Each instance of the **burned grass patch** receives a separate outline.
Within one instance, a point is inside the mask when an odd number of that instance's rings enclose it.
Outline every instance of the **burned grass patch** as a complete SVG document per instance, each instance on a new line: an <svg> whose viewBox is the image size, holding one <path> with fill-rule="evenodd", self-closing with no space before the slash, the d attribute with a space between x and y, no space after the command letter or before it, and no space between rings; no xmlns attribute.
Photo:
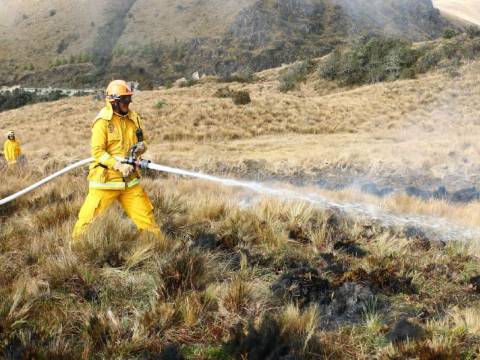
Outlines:
<svg viewBox="0 0 480 360"><path fill-rule="evenodd" d="M377 293L381 293L386 295L390 295L402 293L407 294L413 294L417 292L412 282L412 278L407 276L401 276L391 264L390 266L379 267L369 272L361 268L350 271L342 275L338 282L339 283L351 282L361 284L368 287Z"/></svg>

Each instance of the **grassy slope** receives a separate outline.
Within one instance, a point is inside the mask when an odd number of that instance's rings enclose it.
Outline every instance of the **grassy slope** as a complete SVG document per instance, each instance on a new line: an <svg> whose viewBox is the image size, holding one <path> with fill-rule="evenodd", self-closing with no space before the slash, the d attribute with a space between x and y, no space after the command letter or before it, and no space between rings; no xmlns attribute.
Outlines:
<svg viewBox="0 0 480 360"><path fill-rule="evenodd" d="M284 94L278 91L278 69L260 74L260 80L253 84L232 84L230 88L250 90L253 102L245 107L237 107L228 99L214 98L215 91L224 85L208 79L202 84L187 88L179 88L139 93L133 106L143 114L152 145L151 156L169 164L218 172L223 168L233 168L246 160L265 160L272 173L292 175L299 166L306 174L325 174L340 169L347 175L376 179L387 173L393 178L404 178L410 181L422 181L421 176L442 179L456 188L477 180L476 160L479 150L476 138L479 132L478 113L478 63L471 63L462 69L462 76L453 79L441 72L432 73L418 79L366 86L356 89L338 89L333 85L314 78L294 92ZM65 99L55 103L34 105L0 114L0 128L3 132L14 126L25 145L25 150L34 161L53 156L51 145L53 140L60 146L54 155L60 159L87 156L88 144L84 140L88 135L91 120L102 104L86 98ZM34 119L34 123L23 120Z"/></svg>
<svg viewBox="0 0 480 360"><path fill-rule="evenodd" d="M4 0L5 10L0 13L0 37L2 44L0 51L0 81L7 82L21 81L40 85L46 83L65 84L65 77L70 78L69 86L78 86L95 83L100 75L94 72L91 66L77 64L80 55L94 54L96 68L101 70L99 55L103 50L108 61L112 49L119 56L112 63L111 71L129 68L138 79L158 81L191 73L199 69L211 72L227 67L230 72L230 60L242 58L242 65L261 69L279 64L268 56L282 57L282 61L289 62L301 52L312 54L323 54L335 44L345 39L345 31L351 35L380 30L417 40L430 38L440 34L444 21L434 16L426 22L411 15L411 4L405 9L401 6L378 6L378 17L383 20L373 24L369 16L359 19L359 23L345 19L330 8L320 19L309 17L308 10L302 9L309 1L280 8L273 2L267 2L260 6L262 13L244 15L243 19L238 19L237 14L255 4L254 0L231 1L195 1L103 0L99 1L85 0L78 4L65 1L42 2L29 0ZM236 19L236 28L241 36L230 41L225 35ZM193 47L192 39L204 39L200 49L182 50L183 41ZM293 18L300 19L299 23L285 21L280 11L288 13L294 11L298 12ZM304 33L303 20L309 26L320 22L324 29L312 29ZM262 44L251 49L246 44L252 43L257 36ZM59 66L59 60L70 62L68 66ZM178 47L173 53L170 45L175 44L176 39ZM363 7L369 2L363 0L358 3ZM181 55L186 50L188 54L188 60ZM215 43L214 39L222 39L221 43ZM269 50L276 51L273 55L269 55ZM405 2L394 0L397 5ZM352 27L349 33L345 27ZM366 13L372 15L368 7Z"/></svg>
<svg viewBox="0 0 480 360"><path fill-rule="evenodd" d="M83 171L78 171L0 211L0 328L0 348L8 354L18 352L51 358L55 356L143 358L166 353L166 345L179 345L190 358L213 359L258 350L263 343L270 354L284 344L286 351L304 357L320 354L333 358L465 357L478 355L479 295L469 283L471 277L479 274L478 247L453 242L447 246L420 238L409 239L358 219L350 219L302 204L285 204L272 199L256 198L246 192L191 180L148 178L143 180L167 237L157 240L135 234L117 209L95 224L83 244L70 248L70 232L86 191ZM144 116L151 144L148 156L169 164L239 176L256 175L248 160L265 161L263 166L276 175L294 175L303 169L306 173L367 170L370 176L420 174L443 177L451 174L456 181L473 178L478 160L478 62L461 68L461 76L454 79L439 71L417 79L351 89L342 89L313 77L298 89L285 95L277 90L280 68L263 72L254 84L230 84L230 88L250 90L253 103L239 108L229 100L212 96L221 85L208 78L194 87L142 92L136 96L134 105ZM0 132L15 127L33 168L7 173L0 187L0 198L73 159L88 156L89 123L101 105L86 97L30 106L0 114ZM478 203L461 206L396 197L381 201L354 192L332 193L332 197L376 203L393 211L435 214L478 225ZM387 337L397 319L406 319L424 329L423 340L394 346ZM356 297L342 295L352 281L359 286L358 308L342 307L342 302ZM242 323L247 337L238 332L234 342L230 330ZM292 287L274 287L281 280ZM253 319L258 333L247 326ZM261 326L262 317L270 319Z"/></svg>
<svg viewBox="0 0 480 360"><path fill-rule="evenodd" d="M152 41L159 41L171 43L177 40L187 40L193 37L206 37L223 35L240 10L252 4L254 0L245 0L237 1L231 0L223 1L217 0L205 2L190 0L179 1L167 0L158 1L152 0L138 0L132 9L133 17L129 19L124 33L117 46L126 47L138 43L139 39L146 38ZM155 24L146 30L146 24Z"/></svg>
<svg viewBox="0 0 480 360"><path fill-rule="evenodd" d="M37 69L43 69L48 67L49 62L61 57L67 58L71 55L81 54L89 50L93 45L97 30L106 20L104 11L109 0L76 2L74 6L64 1L59 0L46 2L34 2L27 0L7 0L2 3L2 12L0 12L0 37L2 41L0 56L0 61L9 60L11 65L20 67L31 64ZM62 39L66 39L69 45L62 54L57 54L57 47ZM55 15L51 16L50 11L56 10Z"/></svg>
<svg viewBox="0 0 480 360"><path fill-rule="evenodd" d="M455 18L462 19L474 24L480 25L480 7L478 3L474 0L434 0L434 5L447 15L454 16Z"/></svg>

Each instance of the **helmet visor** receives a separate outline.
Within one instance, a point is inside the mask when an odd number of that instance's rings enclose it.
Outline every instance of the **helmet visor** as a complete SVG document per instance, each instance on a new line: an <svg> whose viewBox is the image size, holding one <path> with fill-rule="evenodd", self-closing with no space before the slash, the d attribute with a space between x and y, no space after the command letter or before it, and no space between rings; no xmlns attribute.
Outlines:
<svg viewBox="0 0 480 360"><path fill-rule="evenodd" d="M132 96L128 95L124 95L126 96L120 96L119 101L119 102L123 104L128 105L132 102Z"/></svg>

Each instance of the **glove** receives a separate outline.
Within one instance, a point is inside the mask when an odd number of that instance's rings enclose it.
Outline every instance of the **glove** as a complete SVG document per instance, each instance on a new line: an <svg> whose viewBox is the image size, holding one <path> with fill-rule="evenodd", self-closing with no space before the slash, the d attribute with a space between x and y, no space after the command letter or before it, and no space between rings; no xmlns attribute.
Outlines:
<svg viewBox="0 0 480 360"><path fill-rule="evenodd" d="M128 177L134 170L134 167L131 165L122 163L118 161L117 161L113 167L113 169L120 172L124 178Z"/></svg>
<svg viewBox="0 0 480 360"><path fill-rule="evenodd" d="M146 144L144 142L140 142L135 146L137 146L136 151L136 155L139 156L145 153L147 149Z"/></svg>

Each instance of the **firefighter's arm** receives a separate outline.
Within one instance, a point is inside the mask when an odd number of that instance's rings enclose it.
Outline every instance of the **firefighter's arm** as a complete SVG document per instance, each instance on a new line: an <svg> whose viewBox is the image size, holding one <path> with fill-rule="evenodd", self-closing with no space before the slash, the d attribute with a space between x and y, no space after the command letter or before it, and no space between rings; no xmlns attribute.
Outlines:
<svg viewBox="0 0 480 360"><path fill-rule="evenodd" d="M105 166L109 169L113 169L114 165L118 161L110 155L107 151L108 137L108 121L101 119L94 123L92 130L92 140L91 147L92 155L96 161Z"/></svg>

